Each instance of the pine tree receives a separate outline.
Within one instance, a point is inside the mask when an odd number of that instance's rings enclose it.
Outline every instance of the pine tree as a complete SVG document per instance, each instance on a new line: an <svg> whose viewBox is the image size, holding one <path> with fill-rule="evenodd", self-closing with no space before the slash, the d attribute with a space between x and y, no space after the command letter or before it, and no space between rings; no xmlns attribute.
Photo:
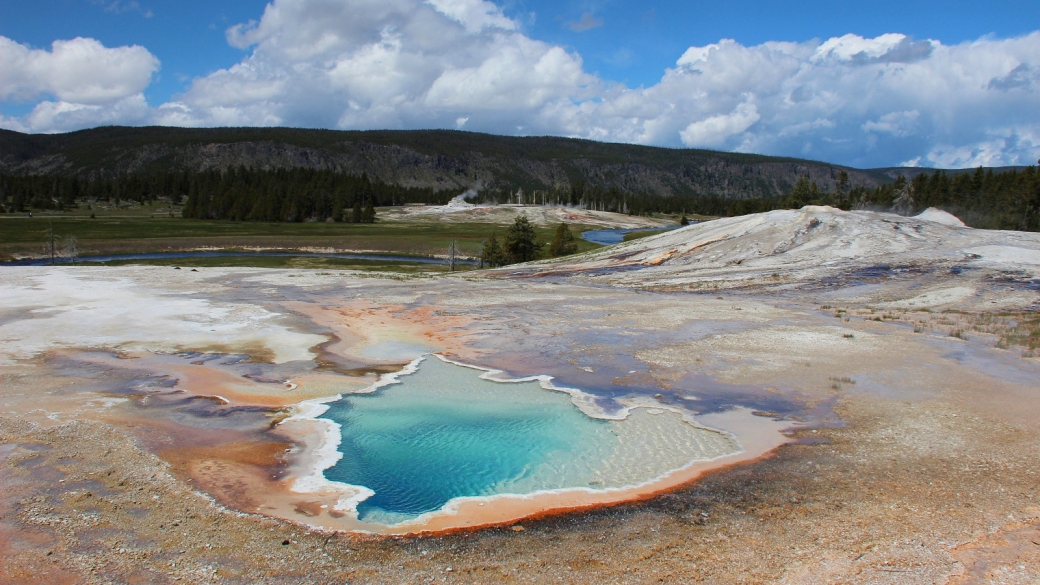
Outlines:
<svg viewBox="0 0 1040 585"><path fill-rule="evenodd" d="M803 176L799 178L795 186L787 197L785 203L787 208L799 209L810 202L812 194L812 190L809 179Z"/></svg>
<svg viewBox="0 0 1040 585"><path fill-rule="evenodd" d="M558 257L572 254L577 251L577 245L573 235L567 224L561 222L556 231L555 236L550 244L549 253L550 257Z"/></svg>
<svg viewBox="0 0 1040 585"><path fill-rule="evenodd" d="M362 223L374 223L376 219L376 214L374 206L372 200L369 200L363 212L362 217Z"/></svg>
<svg viewBox="0 0 1040 585"><path fill-rule="evenodd" d="M839 195L843 197L847 195L849 191L850 187L850 182L848 173L844 170L841 170L838 175L836 188Z"/></svg>
<svg viewBox="0 0 1040 585"><path fill-rule="evenodd" d="M360 201L355 201L351 214L350 222L356 224L362 222L362 209Z"/></svg>
<svg viewBox="0 0 1040 585"><path fill-rule="evenodd" d="M510 227L506 235L504 249L511 262L518 263L534 260L540 252L543 245L537 242L537 237L534 229L526 215L521 215L516 218L514 225Z"/></svg>
<svg viewBox="0 0 1040 585"><path fill-rule="evenodd" d="M505 265L507 261L505 254L497 239L496 235L492 233L488 240L485 241L482 252L481 257L484 266L491 268Z"/></svg>

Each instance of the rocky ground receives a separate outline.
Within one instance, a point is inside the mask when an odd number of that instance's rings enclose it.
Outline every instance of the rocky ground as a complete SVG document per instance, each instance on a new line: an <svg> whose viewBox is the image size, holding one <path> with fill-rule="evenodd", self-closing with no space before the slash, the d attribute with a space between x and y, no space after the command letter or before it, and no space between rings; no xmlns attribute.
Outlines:
<svg viewBox="0 0 1040 585"><path fill-rule="evenodd" d="M562 264L499 272L495 277L365 278L353 274L208 269L192 275L165 269L83 269L57 277L45 268L5 272L0 329L0 565L4 583L158 583L167 582L288 583L1040 583L1040 406L1036 356L1037 267L1028 261L1037 244L1028 237L968 231L933 243L933 256L919 243L911 260L888 263L916 269L864 271L858 258L813 274L806 259L779 284L767 280L690 292L609 282L609 273ZM252 481L274 485L289 471L286 439L269 428L299 391L318 396L327 377L352 375L359 385L393 363L400 344L416 345L507 371L538 370L579 388L651 398L705 415L741 404L769 417L802 422L787 444L760 460L714 471L694 484L642 501L449 535L387 538L307 530L307 506L291 521L260 514ZM960 251L981 246L1018 247L1020 255L969 258L977 267L954 274L946 264L961 265ZM267 357L254 364L217 365L206 356L230 353L236 347ZM796 243L751 267L757 272L783 269L786 253L812 255ZM314 336L326 341L309 360L327 364L312 372L298 353ZM872 245L871 226L897 220L867 217L857 225L861 245ZM164 352L184 351L195 346L198 365L183 368ZM650 247L672 251L676 232L630 244ZM193 399L214 384L229 389L225 402ZM716 239L729 249L746 248L755 232L747 229L740 240ZM792 220L791 232L814 218L826 223L831 210ZM698 281L698 262L687 259L685 286ZM149 307L150 319L128 319L136 307Z"/></svg>
<svg viewBox="0 0 1040 585"><path fill-rule="evenodd" d="M1036 583L1040 574L1040 505L1037 495L1037 435L941 406L850 400L841 413L852 421L847 428L804 433L814 441L783 447L769 460L719 472L688 488L646 502L451 536L386 540L312 532L280 521L231 513L216 506L170 476L162 460L138 450L126 436L97 424L72 424L46 430L4 420L3 519L4 570L10 583L160 583L164 582L379 583L457 582L464 583L610 582L623 583L794 583ZM948 437L966 448L939 454L920 442L921 435Z"/></svg>

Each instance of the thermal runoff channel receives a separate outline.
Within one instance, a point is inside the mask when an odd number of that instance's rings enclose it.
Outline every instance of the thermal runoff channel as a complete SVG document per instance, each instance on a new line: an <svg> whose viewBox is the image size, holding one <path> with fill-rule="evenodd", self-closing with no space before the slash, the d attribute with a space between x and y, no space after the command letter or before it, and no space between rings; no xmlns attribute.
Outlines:
<svg viewBox="0 0 1040 585"><path fill-rule="evenodd" d="M678 412L657 408L633 408L622 421L589 416L574 405L571 394L543 389L538 381L505 383L481 378L478 370L427 356L414 372L371 394L351 394L332 404L324 417L340 424L342 459L324 473L329 480L367 488L375 493L357 506L359 520L391 526L443 508L453 499L576 489L603 490L638 486L696 461L739 452L739 447L730 436L691 424Z"/></svg>

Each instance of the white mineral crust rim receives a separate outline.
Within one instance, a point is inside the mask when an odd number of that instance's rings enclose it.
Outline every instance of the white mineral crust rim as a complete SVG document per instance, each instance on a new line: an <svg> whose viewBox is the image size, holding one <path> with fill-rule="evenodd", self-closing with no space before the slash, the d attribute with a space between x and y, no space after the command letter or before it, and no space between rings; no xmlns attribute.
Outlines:
<svg viewBox="0 0 1040 585"><path fill-rule="evenodd" d="M635 409L654 409L678 413L684 422L700 429L721 434L730 439L737 448L733 451L708 458L696 457L679 467L668 470L655 477L634 485L605 488L574 487L540 490L525 494L498 494L487 496L465 496L451 499L441 508L391 526L398 527L421 526L432 518L445 515L456 515L462 505L468 502L493 502L499 500L528 499L546 495L587 494L608 494L636 490L654 485L695 465L735 456L745 452L738 438L730 432L705 426L697 422L691 413L675 407L661 404L647 397L637 397L619 400L624 406L615 413L609 413L595 404L595 396L577 389L553 385L553 376L537 375L520 378L499 378L503 371L455 361L439 354L434 353L423 355L409 363L401 371L381 375L377 382L352 394L369 394L389 385L401 383L399 378L417 372L419 365L431 355L446 363L484 372L478 377L492 382L511 384L537 381L543 390L567 393L577 408L586 416L603 420L620 421L627 419ZM348 514L357 520L357 505L376 494L370 488L328 480L323 473L342 459L343 453L338 450L342 440L341 425L321 416L329 410L330 404L344 398L341 394L331 397L303 401L293 407L294 414L281 423L302 422L321 426L320 440L314 448L312 462L306 474L294 479L291 490L298 493L337 493L341 495L334 509ZM306 450L310 446L304 445L299 449Z"/></svg>

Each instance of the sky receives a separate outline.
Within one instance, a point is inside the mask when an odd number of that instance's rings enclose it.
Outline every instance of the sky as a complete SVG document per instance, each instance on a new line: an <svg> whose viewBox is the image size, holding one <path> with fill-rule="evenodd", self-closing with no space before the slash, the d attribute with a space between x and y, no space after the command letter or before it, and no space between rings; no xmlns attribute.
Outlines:
<svg viewBox="0 0 1040 585"><path fill-rule="evenodd" d="M54 133L106 125L233 126L282 126L354 129L450 128L510 135L553 135L681 148L689 147L807 158L863 168L901 165L951 168L1036 164L1040 154L1040 2L1012 0L997 2L878 0L873 2L729 0L725 2L602 0L211 0L0 0L0 127L30 133Z"/></svg>

